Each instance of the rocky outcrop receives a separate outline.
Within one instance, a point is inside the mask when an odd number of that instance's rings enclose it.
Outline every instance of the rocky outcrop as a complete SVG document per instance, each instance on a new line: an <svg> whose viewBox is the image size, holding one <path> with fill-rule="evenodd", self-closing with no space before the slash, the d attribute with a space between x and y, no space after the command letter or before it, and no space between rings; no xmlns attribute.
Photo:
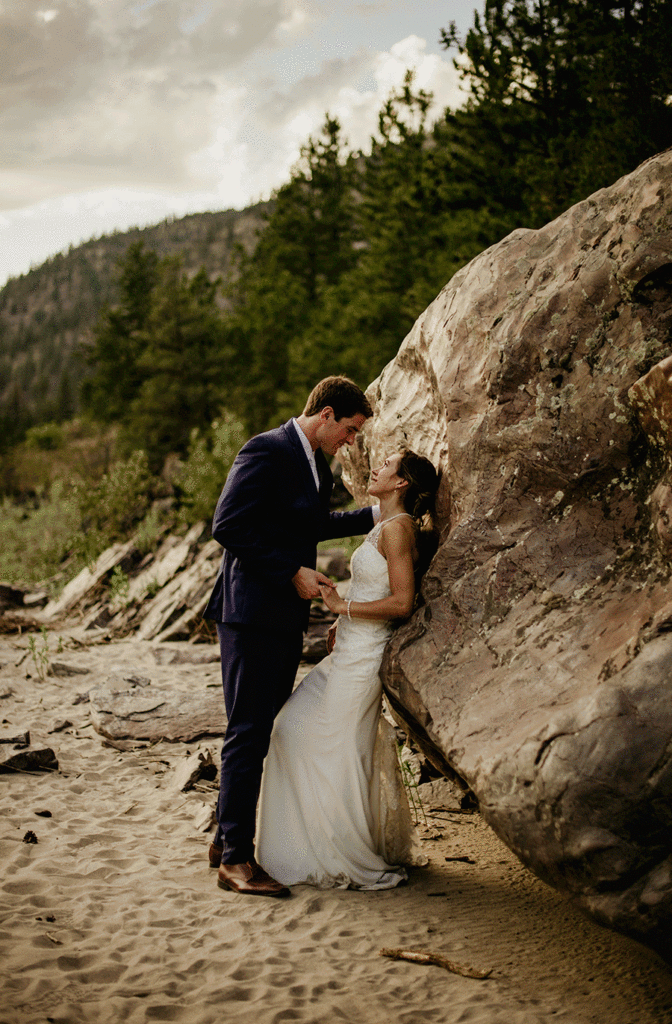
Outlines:
<svg viewBox="0 0 672 1024"><path fill-rule="evenodd" d="M345 465L354 494L363 500L370 466L401 442L427 454L444 469L439 504L441 545L423 582L424 606L394 634L383 663L384 687L397 714L437 767L471 786L487 821L525 864L552 885L564 890L599 921L668 951L672 909L672 605L669 552L672 547L672 150L657 157L537 231L517 230L460 271L416 323L396 357L368 390L376 411Z"/></svg>
<svg viewBox="0 0 672 1024"><path fill-rule="evenodd" d="M200 522L191 527L183 536L167 535L156 550L142 557L133 539L106 549L91 567L86 567L66 586L58 599L50 602L38 615L41 622L51 626L67 617L71 620L77 619L87 628L103 628L110 636L119 637L134 633L138 639L154 639L160 642L190 639L212 639L210 632L203 628L202 614L215 580L221 559L221 547L211 539L205 523Z"/></svg>
<svg viewBox="0 0 672 1024"><path fill-rule="evenodd" d="M166 535L155 550L141 556L134 539L106 548L91 567L86 567L65 586L60 596L35 613L36 619L29 619L24 612L16 612L16 622L5 615L7 631L45 626L52 628L65 620L77 621L88 630L103 630L107 637L118 638L133 634L136 640L152 640L162 644L175 641L216 642L214 624L205 622L203 615L221 563L222 547L212 539L205 523L199 521L183 535ZM327 655L326 634L335 617L326 607L313 606L302 657L311 663ZM344 580L349 577L348 561L343 547L322 550L318 556L318 568L333 578ZM0 618L6 606L35 606L39 595L32 595L0 583ZM61 674L67 674L67 666L61 666ZM49 670L58 674L55 664Z"/></svg>

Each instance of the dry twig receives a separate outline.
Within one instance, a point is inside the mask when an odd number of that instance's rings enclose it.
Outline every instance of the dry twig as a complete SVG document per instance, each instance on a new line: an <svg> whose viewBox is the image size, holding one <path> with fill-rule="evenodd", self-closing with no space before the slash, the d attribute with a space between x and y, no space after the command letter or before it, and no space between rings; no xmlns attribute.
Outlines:
<svg viewBox="0 0 672 1024"><path fill-rule="evenodd" d="M379 955L398 960L403 960L424 965L434 965L439 966L453 973L466 977L481 980L488 978L492 974L492 969L485 971L480 970L456 963L439 954L425 951L382 948Z"/></svg>

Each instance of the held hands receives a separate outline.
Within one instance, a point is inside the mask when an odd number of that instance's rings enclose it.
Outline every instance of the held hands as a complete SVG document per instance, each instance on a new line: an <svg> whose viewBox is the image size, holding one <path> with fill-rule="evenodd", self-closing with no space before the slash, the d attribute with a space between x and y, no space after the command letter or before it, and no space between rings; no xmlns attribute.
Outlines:
<svg viewBox="0 0 672 1024"><path fill-rule="evenodd" d="M333 584L329 578L319 571L306 567L300 567L292 579L292 582L300 598L307 600L323 596L322 591L333 588Z"/></svg>
<svg viewBox="0 0 672 1024"><path fill-rule="evenodd" d="M341 614L345 612L347 607L346 603L339 595L332 583L327 587L320 584L320 595L327 606L331 611L337 614Z"/></svg>

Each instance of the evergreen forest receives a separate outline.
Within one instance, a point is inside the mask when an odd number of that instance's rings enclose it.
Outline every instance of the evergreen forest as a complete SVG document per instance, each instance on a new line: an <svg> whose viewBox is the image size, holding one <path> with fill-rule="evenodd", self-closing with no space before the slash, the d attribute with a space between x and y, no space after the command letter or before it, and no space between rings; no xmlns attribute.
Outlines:
<svg viewBox="0 0 672 1024"><path fill-rule="evenodd" d="M226 245L214 260L207 244L156 246L150 232L138 231L116 255L115 273L80 291L80 310L71 327L65 364L54 349L58 327L53 296L12 332L9 314L20 300L30 307L30 274L8 284L0 295L0 359L5 385L0 406L2 487L9 499L53 491L55 453L68 439L80 452L81 472L99 479L121 460L141 459L143 487L159 495L170 477L173 499L187 517L206 513L239 441L300 411L311 385L327 373L345 372L365 388L392 358L417 317L462 265L516 228L537 228L672 143L672 0L485 0L463 38L452 23L436 29L438 38L457 64L465 93L464 105L430 120L430 96L417 87L411 73L380 109L377 129L366 152L351 151L337 119L327 113L320 133L306 140L289 180L238 229L243 214L226 213ZM40 366L26 356L37 330L41 331ZM98 457L84 458L85 438L96 435ZM38 453L50 452L48 473ZM205 472L212 490L203 500Z"/></svg>

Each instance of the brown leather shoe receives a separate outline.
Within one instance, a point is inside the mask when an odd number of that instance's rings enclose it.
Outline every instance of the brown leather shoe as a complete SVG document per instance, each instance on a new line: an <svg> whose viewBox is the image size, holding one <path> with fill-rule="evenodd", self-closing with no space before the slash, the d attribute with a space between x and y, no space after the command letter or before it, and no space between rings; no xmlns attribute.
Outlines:
<svg viewBox="0 0 672 1024"><path fill-rule="evenodd" d="M271 878L253 859L241 864L221 864L218 873L218 887L243 894L278 897L285 897L290 895L290 889Z"/></svg>
<svg viewBox="0 0 672 1024"><path fill-rule="evenodd" d="M208 856L210 868L219 868L223 852L223 847L217 846L214 842L209 845Z"/></svg>

